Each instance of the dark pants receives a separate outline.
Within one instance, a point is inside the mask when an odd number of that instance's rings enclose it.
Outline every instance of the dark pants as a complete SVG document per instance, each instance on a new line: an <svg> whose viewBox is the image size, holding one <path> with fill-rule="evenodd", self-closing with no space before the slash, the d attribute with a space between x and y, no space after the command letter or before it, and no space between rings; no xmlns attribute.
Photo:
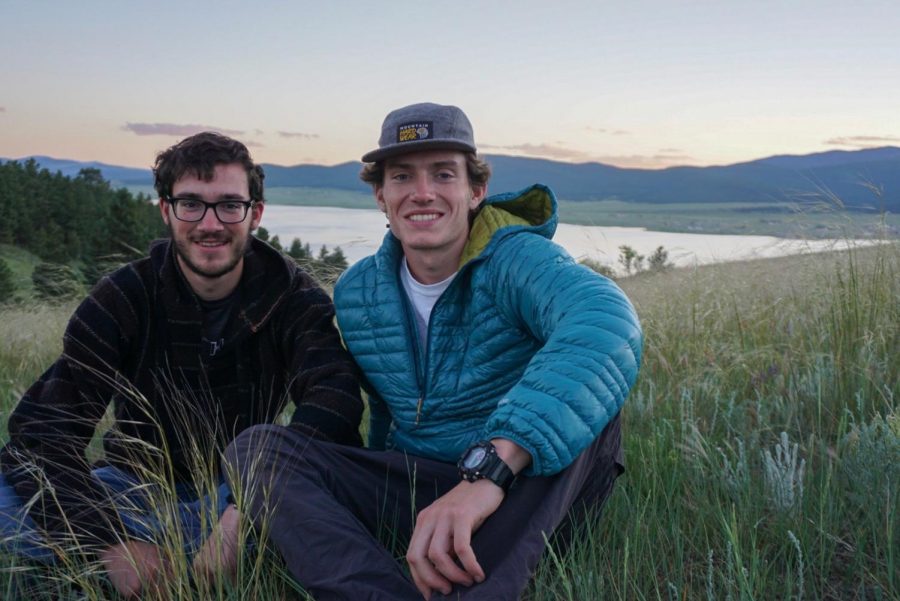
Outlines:
<svg viewBox="0 0 900 601"><path fill-rule="evenodd" d="M292 575L318 600L422 600L400 562L415 523L415 514L460 482L455 465L407 455L401 452L361 449L316 441L288 427L258 426L243 432L226 451L226 473L240 474L240 505L281 552ZM449 598L492 599L516 599L524 590L544 550L545 542L567 517L568 510L602 505L622 470L620 425L618 415L597 439L565 470L551 477L520 477L496 512L486 520L471 540L475 554L486 575L486 580L469 588L456 586ZM396 556L387 549L396 540ZM445 598L436 592L432 599Z"/></svg>

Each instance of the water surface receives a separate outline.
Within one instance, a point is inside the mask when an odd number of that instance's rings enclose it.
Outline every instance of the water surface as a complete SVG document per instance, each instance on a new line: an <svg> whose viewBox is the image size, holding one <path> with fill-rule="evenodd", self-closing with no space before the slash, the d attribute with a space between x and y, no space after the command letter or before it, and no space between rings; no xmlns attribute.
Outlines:
<svg viewBox="0 0 900 601"><path fill-rule="evenodd" d="M640 254L648 257L661 245L669 252L669 260L678 266L734 261L843 248L848 244L842 240L802 240L755 236L659 232L639 228L590 226L560 224L553 239L577 259L589 258L617 268L620 245L629 245ZM315 254L324 243L330 250L339 245L350 263L374 253L380 245L386 231L386 218L380 211L324 207L307 207L267 204L261 224L273 235L278 235L283 246L288 247L295 237L309 244Z"/></svg>

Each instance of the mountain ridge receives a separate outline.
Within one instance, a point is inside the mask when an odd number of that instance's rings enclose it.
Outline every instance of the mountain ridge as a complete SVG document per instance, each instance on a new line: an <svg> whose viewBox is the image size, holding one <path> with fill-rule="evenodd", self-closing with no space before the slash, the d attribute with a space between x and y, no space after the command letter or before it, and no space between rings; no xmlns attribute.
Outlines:
<svg viewBox="0 0 900 601"><path fill-rule="evenodd" d="M777 155L740 163L702 167L676 166L658 170L622 168L596 162L568 163L537 158L502 155L483 155L493 168L490 190L495 191L516 190L537 182L549 185L559 197L568 200L615 200L640 203L670 203L683 202L706 203L829 203L852 209L870 211L900 211L900 147L887 146L853 151L838 150L800 155ZM303 164L288 166L264 164L267 186L326 188L367 192L369 187L357 178L362 164L352 161L330 166ZM78 161L37 155L20 159L1 159L22 161L33 158L44 168L74 177L81 168L96 168L115 185L153 185L150 169L117 166L95 161Z"/></svg>

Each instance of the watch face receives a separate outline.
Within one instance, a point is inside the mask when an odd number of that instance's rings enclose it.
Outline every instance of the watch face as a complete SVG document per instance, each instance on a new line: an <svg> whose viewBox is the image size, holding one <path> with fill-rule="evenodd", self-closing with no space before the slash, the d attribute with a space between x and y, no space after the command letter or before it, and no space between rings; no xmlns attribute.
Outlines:
<svg viewBox="0 0 900 601"><path fill-rule="evenodd" d="M479 466L483 461L486 456L487 452L483 447L475 447L467 454L463 462L464 467L467 469L473 469Z"/></svg>

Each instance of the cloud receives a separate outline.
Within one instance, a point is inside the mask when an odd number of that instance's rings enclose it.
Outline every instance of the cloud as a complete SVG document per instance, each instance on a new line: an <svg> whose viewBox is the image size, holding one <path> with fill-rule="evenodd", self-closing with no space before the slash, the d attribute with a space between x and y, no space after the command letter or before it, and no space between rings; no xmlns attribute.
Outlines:
<svg viewBox="0 0 900 601"><path fill-rule="evenodd" d="M263 148L266 146L265 145L259 142L253 141L248 141L243 143L248 147L259 148Z"/></svg>
<svg viewBox="0 0 900 601"><path fill-rule="evenodd" d="M683 153L680 149L669 148L663 149L652 155L607 155L599 156L582 151L548 144L537 144L526 143L517 145L500 145L480 144L479 149L521 154L533 157L574 162L597 162L623 168L658 169L668 167L688 164L694 161L693 157Z"/></svg>
<svg viewBox="0 0 900 601"><path fill-rule="evenodd" d="M626 130L616 129L599 128L591 126L586 126L585 130L597 133L607 134L616 136L627 135L631 133Z"/></svg>
<svg viewBox="0 0 900 601"><path fill-rule="evenodd" d="M244 134L244 131L227 129L208 125L188 124L158 123L126 123L122 130L129 131L140 136L162 135L171 136L187 136L206 131L214 131L231 136L239 136Z"/></svg>
<svg viewBox="0 0 900 601"><path fill-rule="evenodd" d="M586 161L591 160L590 155L582 151L548 144L537 144L526 143L517 145L492 145L480 144L481 149L489 149L514 152L537 157L574 161Z"/></svg>
<svg viewBox="0 0 900 601"><path fill-rule="evenodd" d="M869 148L900 143L900 136L894 136L888 135L884 136L862 135L850 136L836 137L825 141L825 145L846 146L856 148Z"/></svg>
<svg viewBox="0 0 900 601"><path fill-rule="evenodd" d="M647 169L660 169L669 167L686 165L693 162L693 157L683 154L673 154L663 152L651 155L617 155L599 156L592 159L598 162L622 168Z"/></svg>
<svg viewBox="0 0 900 601"><path fill-rule="evenodd" d="M0 106L0 113L4 113L6 112L6 108L2 106Z"/></svg>
<svg viewBox="0 0 900 601"><path fill-rule="evenodd" d="M314 139L318 139L320 135L300 132L278 131L279 135L284 138L291 138Z"/></svg>

